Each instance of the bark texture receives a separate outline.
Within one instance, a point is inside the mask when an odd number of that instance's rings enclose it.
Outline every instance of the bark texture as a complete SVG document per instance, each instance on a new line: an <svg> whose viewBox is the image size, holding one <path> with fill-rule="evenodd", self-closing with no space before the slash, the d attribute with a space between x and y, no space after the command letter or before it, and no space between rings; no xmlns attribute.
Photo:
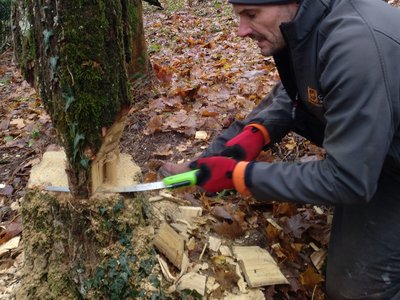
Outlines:
<svg viewBox="0 0 400 300"><path fill-rule="evenodd" d="M141 95L140 90L150 82L150 66L144 42L141 1L135 0L16 0L12 11L13 21L13 41L16 60L26 79L39 91L46 110L51 118L61 144L64 148L67 156L66 170L71 194L51 194L37 190L29 190L22 205L24 236L25 263L21 288L17 299L106 299L145 298L146 293L140 286L141 281L151 273L153 262L150 243L151 234L139 235L145 222L143 201L114 195L106 197L99 195L93 196L93 191L117 172L114 163L119 157L119 143L130 106L138 98L132 97L131 90L134 86L134 95Z"/></svg>
<svg viewBox="0 0 400 300"><path fill-rule="evenodd" d="M144 42L141 1L135 0L92 1L72 0L43 0L37 1L17 1L13 11L14 27L13 33L16 59L26 79L38 89L46 109L57 131L60 142L64 147L68 158L68 175L70 188L75 198L87 198L93 190L90 166L103 144L107 143L107 131L114 123L123 122L132 101L130 90L129 79L140 81L141 85L148 79L149 63ZM122 130L117 137L112 137L113 145L118 144ZM107 151L114 152L116 147L107 147Z"/></svg>

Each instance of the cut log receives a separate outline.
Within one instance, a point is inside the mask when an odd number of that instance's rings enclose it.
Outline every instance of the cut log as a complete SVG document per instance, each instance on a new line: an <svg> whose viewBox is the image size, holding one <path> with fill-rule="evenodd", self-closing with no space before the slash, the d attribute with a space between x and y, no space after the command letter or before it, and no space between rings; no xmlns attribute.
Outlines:
<svg viewBox="0 0 400 300"><path fill-rule="evenodd" d="M269 285L280 284L288 284L288 282L271 256L266 250L256 246L242 247L244 246L233 246L233 252L240 265L245 276L247 282L249 286L253 288L258 287Z"/></svg>
<svg viewBox="0 0 400 300"><path fill-rule="evenodd" d="M168 260L175 266L179 269L181 269L183 255L184 253L184 239L176 232L166 222L162 223L158 232L153 241L154 246L162 253L163 253Z"/></svg>

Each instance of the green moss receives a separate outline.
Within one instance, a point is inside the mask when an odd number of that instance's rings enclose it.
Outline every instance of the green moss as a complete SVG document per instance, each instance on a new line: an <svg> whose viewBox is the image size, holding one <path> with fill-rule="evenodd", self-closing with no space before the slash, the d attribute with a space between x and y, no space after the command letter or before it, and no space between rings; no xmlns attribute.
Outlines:
<svg viewBox="0 0 400 300"><path fill-rule="evenodd" d="M63 90L66 116L66 122L78 124L75 133L84 133L85 137L79 145L79 150L76 154L74 143L77 135L70 132L67 142L75 158L71 163L79 168L79 164L86 161L84 153L88 146L96 152L101 144L101 127L108 127L113 123L116 116L123 106L128 106L130 100L124 61L123 26L120 7L109 8L110 5L116 5L114 1L106 5L104 1L91 2L74 0L67 4L66 13L59 18L62 23L63 35L68 42L60 50L60 60L59 69L61 86Z"/></svg>
<svg viewBox="0 0 400 300"><path fill-rule="evenodd" d="M26 262L24 272L30 276L24 276L18 299L123 299L147 294L139 284L144 280L148 280L152 273L155 262L155 253L151 246L151 236L139 233L148 224L143 215L143 198L127 199L121 197L99 198L88 201L82 201L71 206L71 199L68 195L60 199L48 194L35 190L27 193L22 208L22 213L24 225L24 244L26 256Z"/></svg>

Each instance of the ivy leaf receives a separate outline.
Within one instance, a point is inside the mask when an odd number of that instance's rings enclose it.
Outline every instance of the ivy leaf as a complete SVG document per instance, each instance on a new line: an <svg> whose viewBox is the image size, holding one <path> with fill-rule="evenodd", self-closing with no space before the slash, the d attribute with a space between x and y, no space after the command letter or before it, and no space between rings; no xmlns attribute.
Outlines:
<svg viewBox="0 0 400 300"><path fill-rule="evenodd" d="M84 140L84 138L85 138L83 134L79 134L79 133L75 135L74 140L74 148L77 148L80 141Z"/></svg>
<svg viewBox="0 0 400 300"><path fill-rule="evenodd" d="M80 162L81 166L85 169L88 169L89 167L89 159L87 158L83 158Z"/></svg>

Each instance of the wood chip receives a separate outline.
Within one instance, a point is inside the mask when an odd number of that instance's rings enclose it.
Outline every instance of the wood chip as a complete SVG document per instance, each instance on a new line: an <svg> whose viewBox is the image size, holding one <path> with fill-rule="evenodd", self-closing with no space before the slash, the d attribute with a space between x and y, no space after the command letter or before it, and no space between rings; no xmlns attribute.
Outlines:
<svg viewBox="0 0 400 300"><path fill-rule="evenodd" d="M323 215L324 213L322 209L321 208L317 206L313 206L313 207L315 211L318 215Z"/></svg>
<svg viewBox="0 0 400 300"><path fill-rule="evenodd" d="M320 249L314 242L310 242L312 243L309 243L309 246L315 251L319 251Z"/></svg>
<svg viewBox="0 0 400 300"><path fill-rule="evenodd" d="M215 277L209 276L208 275L206 286L207 290L207 294L209 294L220 287L220 284L217 282L216 281Z"/></svg>
<svg viewBox="0 0 400 300"><path fill-rule="evenodd" d="M208 135L207 132L203 131L196 131L195 135L195 139L202 140L206 140L208 139Z"/></svg>
<svg viewBox="0 0 400 300"><path fill-rule="evenodd" d="M272 218L267 218L266 220L273 226L280 231L284 230L283 229L280 225L275 222Z"/></svg>
<svg viewBox="0 0 400 300"><path fill-rule="evenodd" d="M310 255L310 258L313 264L318 271L321 270L322 267L325 261L325 259L327 255L327 251L324 249L320 249L320 250L315 252Z"/></svg>
<svg viewBox="0 0 400 300"><path fill-rule="evenodd" d="M160 225L160 228L156 236L154 237L153 242L154 246L162 253L163 253L168 260L178 268L181 269L182 260L184 252L184 239L176 231L175 233L174 229L165 222Z"/></svg>
<svg viewBox="0 0 400 300"><path fill-rule="evenodd" d="M228 257L233 257L233 255L229 247L225 245L221 245L219 248L219 253L220 251L221 255Z"/></svg>
<svg viewBox="0 0 400 300"><path fill-rule="evenodd" d="M176 280L175 276L174 276L170 273L169 268L167 262L158 255L156 256L160 266L162 273L168 282L174 282Z"/></svg>
<svg viewBox="0 0 400 300"><path fill-rule="evenodd" d="M1 245L0 246L0 256L8 252L9 251L17 248L19 244L21 236L16 236L9 240L5 243Z"/></svg>
<svg viewBox="0 0 400 300"><path fill-rule="evenodd" d="M196 243L194 236L193 238L192 236L186 244L186 246L187 250L191 251L191 250L195 249Z"/></svg>
<svg viewBox="0 0 400 300"><path fill-rule="evenodd" d="M217 237L210 236L209 238L208 245L209 249L215 252L219 252L218 251L222 243L221 239L215 238Z"/></svg>
<svg viewBox="0 0 400 300"><path fill-rule="evenodd" d="M288 284L287 280L280 270L276 263L271 256L266 250L261 248L257 246L235 246L233 248L233 252L240 265L245 276L246 280L250 287L259 287L268 285L281 284Z"/></svg>
<svg viewBox="0 0 400 300"><path fill-rule="evenodd" d="M176 212L175 211L172 217L173 217L175 221L178 220L184 220L190 223L191 222L193 218L201 216L202 212L202 208L201 207L185 206L179 206Z"/></svg>
<svg viewBox="0 0 400 300"><path fill-rule="evenodd" d="M205 294L206 283L207 277L193 272L189 272L181 277L177 284L177 290L180 291L187 289L190 290L196 290L200 295L204 296Z"/></svg>
<svg viewBox="0 0 400 300"><path fill-rule="evenodd" d="M235 271L239 279L238 278L237 285L238 287L240 292L244 293L247 292L247 286L246 282L241 273L240 267L239 264L234 261L233 258L227 257L226 260L226 262L234 266L235 266Z"/></svg>
<svg viewBox="0 0 400 300"><path fill-rule="evenodd" d="M266 299L263 292L260 290L256 289L252 289L245 293L237 295L229 293L228 292L224 299L222 300L264 300Z"/></svg>
<svg viewBox="0 0 400 300"><path fill-rule="evenodd" d="M186 205L190 203L189 201L176 197L171 194L164 191L160 191L159 194L159 196L164 197L164 198L176 203L180 205Z"/></svg>

